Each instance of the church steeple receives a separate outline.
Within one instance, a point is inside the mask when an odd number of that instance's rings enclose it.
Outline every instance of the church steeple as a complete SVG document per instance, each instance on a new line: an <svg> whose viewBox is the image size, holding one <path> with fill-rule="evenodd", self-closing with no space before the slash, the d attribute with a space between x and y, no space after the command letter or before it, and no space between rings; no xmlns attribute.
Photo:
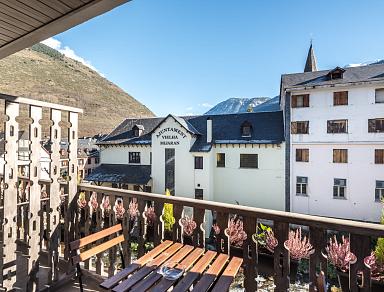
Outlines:
<svg viewBox="0 0 384 292"><path fill-rule="evenodd" d="M317 71L317 63L313 47L312 43L312 39L311 41L310 46L307 57L306 63L305 65L304 72L310 72Z"/></svg>

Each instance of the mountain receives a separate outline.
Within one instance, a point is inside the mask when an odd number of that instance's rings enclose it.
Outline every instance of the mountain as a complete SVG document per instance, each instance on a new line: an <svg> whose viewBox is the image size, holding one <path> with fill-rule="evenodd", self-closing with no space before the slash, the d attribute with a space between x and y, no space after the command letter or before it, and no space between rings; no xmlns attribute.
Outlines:
<svg viewBox="0 0 384 292"><path fill-rule="evenodd" d="M79 62L65 56L59 52L43 44L39 44L0 60L0 93L26 97L50 102L82 108L85 113L79 117L79 136L92 136L99 133L108 133L127 117L150 117L155 116L148 108L117 86L88 67Z"/></svg>
<svg viewBox="0 0 384 292"><path fill-rule="evenodd" d="M218 104L205 113L207 115L221 114L240 113L245 113L251 106L254 112L276 111L279 110L279 97L277 96L273 98L264 97L248 98L230 98Z"/></svg>

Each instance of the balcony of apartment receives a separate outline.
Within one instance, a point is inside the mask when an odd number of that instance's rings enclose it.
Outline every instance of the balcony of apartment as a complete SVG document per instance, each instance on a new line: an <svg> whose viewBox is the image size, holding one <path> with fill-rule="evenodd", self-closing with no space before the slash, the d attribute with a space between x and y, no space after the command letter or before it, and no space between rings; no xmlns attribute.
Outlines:
<svg viewBox="0 0 384 292"><path fill-rule="evenodd" d="M277 291L287 291L300 278L304 288L310 291L319 291L322 282L330 282L332 261L327 255L327 246L335 234L340 242L342 234L350 243L344 250L339 246L341 253L350 249L349 258L339 254L340 259L347 260L340 264L340 278L344 279L351 291L370 291L377 283L364 259L371 254L373 240L384 236L384 225L313 216L172 196L82 184L78 185L76 168L77 162L77 122L80 109L9 96L1 95L4 112L3 122L4 146L0 209L0 219L3 227L0 231L0 286L3 291L15 290L26 291L76 291L75 267L72 261L73 254L70 250L70 242L118 224L122 226L120 233L124 238L120 245L86 259L81 265L84 275L84 287L90 291L100 291L98 284L104 279L111 276L166 240L187 244L207 250L214 250L218 254L236 255L244 260L233 287L251 292L264 287L267 280L270 289ZM49 133L50 147L48 165L41 166L41 147L42 133ZM23 142L23 165L28 171L18 172L21 154L18 150L19 137L16 133L25 130L27 142ZM68 164L61 164L62 142L63 137L68 141ZM170 225L164 215L167 211L174 219ZM65 166L66 180L61 179L61 171ZM298 264L302 265L300 277L296 273ZM41 173L48 174L50 179L41 179ZM268 225L271 229L267 231L259 228ZM111 234L110 239L116 238L117 234ZM293 229L302 231L294 234Z"/></svg>

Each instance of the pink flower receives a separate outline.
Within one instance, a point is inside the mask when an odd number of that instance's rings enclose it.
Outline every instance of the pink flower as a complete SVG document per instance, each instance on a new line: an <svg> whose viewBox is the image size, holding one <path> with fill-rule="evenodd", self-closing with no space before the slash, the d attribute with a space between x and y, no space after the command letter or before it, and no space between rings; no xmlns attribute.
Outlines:
<svg viewBox="0 0 384 292"><path fill-rule="evenodd" d="M89 208L90 208L90 212L91 214L97 210L98 206L97 198L97 194L96 192L92 192L92 196L91 194L90 200L88 204Z"/></svg>
<svg viewBox="0 0 384 292"><path fill-rule="evenodd" d="M138 206L137 199L135 198L133 198L129 204L129 210L128 208L130 220L133 221L135 220L139 212L138 210Z"/></svg>
<svg viewBox="0 0 384 292"><path fill-rule="evenodd" d="M231 245L236 247L240 247L244 244L242 243L247 239L247 235L246 233L243 229L243 221L239 218L234 217L230 219L228 223L228 227L225 231L225 232L229 237L230 246Z"/></svg>
<svg viewBox="0 0 384 292"><path fill-rule="evenodd" d="M345 272L349 269L349 265L350 263L354 263L357 259L355 255L351 252L350 251L350 244L349 239L342 236L342 242L340 243L339 244L335 235L334 237L330 239L328 246L326 247L327 255L328 260L335 266L344 272Z"/></svg>
<svg viewBox="0 0 384 292"><path fill-rule="evenodd" d="M190 236L192 236L193 232L195 229L197 225L195 221L193 219L186 215L184 218L180 219L180 221L183 227L183 231L185 235Z"/></svg>
<svg viewBox="0 0 384 292"><path fill-rule="evenodd" d="M308 259L310 255L314 252L313 246L310 244L309 240L305 235L302 239L301 228L294 230L290 230L289 233L288 239L284 243L285 248L290 251L290 256L292 259L299 260L303 258Z"/></svg>
<svg viewBox="0 0 384 292"><path fill-rule="evenodd" d="M157 219L157 217L154 210L154 207L150 206L152 207L148 207L146 211L145 210L144 215L147 219L147 223L149 226L153 226Z"/></svg>
<svg viewBox="0 0 384 292"><path fill-rule="evenodd" d="M122 220L125 212L125 208L123 206L123 200L121 198L117 198L115 202L114 208L113 208L117 219Z"/></svg>
<svg viewBox="0 0 384 292"><path fill-rule="evenodd" d="M108 216L109 212L110 212L111 208L109 197L108 195L104 195L102 200L100 208L101 208L102 212L102 216L104 217Z"/></svg>

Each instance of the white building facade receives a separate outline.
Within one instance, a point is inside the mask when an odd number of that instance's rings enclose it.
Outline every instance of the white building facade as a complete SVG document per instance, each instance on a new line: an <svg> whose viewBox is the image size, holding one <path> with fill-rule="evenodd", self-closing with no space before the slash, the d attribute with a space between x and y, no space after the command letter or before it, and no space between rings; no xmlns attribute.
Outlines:
<svg viewBox="0 0 384 292"><path fill-rule="evenodd" d="M138 120L127 119L99 143L101 164L87 179L105 185L112 184L117 187L163 193L168 189L176 196L201 199L280 210L284 210L285 204L284 185L285 181L283 116L281 111L269 113L251 113L228 115L185 117L177 117L170 115L165 118L142 119ZM125 171L125 182L119 171ZM146 167L150 167L150 173L148 177ZM129 174L136 170L136 176Z"/></svg>
<svg viewBox="0 0 384 292"><path fill-rule="evenodd" d="M291 211L308 214L375 222L379 222L382 208L381 199L384 193L384 65L371 65L353 68L336 68L332 70L283 75L282 80L281 105L284 110L287 147L286 152L287 161L286 172L287 176L286 187L287 202L289 201Z"/></svg>

